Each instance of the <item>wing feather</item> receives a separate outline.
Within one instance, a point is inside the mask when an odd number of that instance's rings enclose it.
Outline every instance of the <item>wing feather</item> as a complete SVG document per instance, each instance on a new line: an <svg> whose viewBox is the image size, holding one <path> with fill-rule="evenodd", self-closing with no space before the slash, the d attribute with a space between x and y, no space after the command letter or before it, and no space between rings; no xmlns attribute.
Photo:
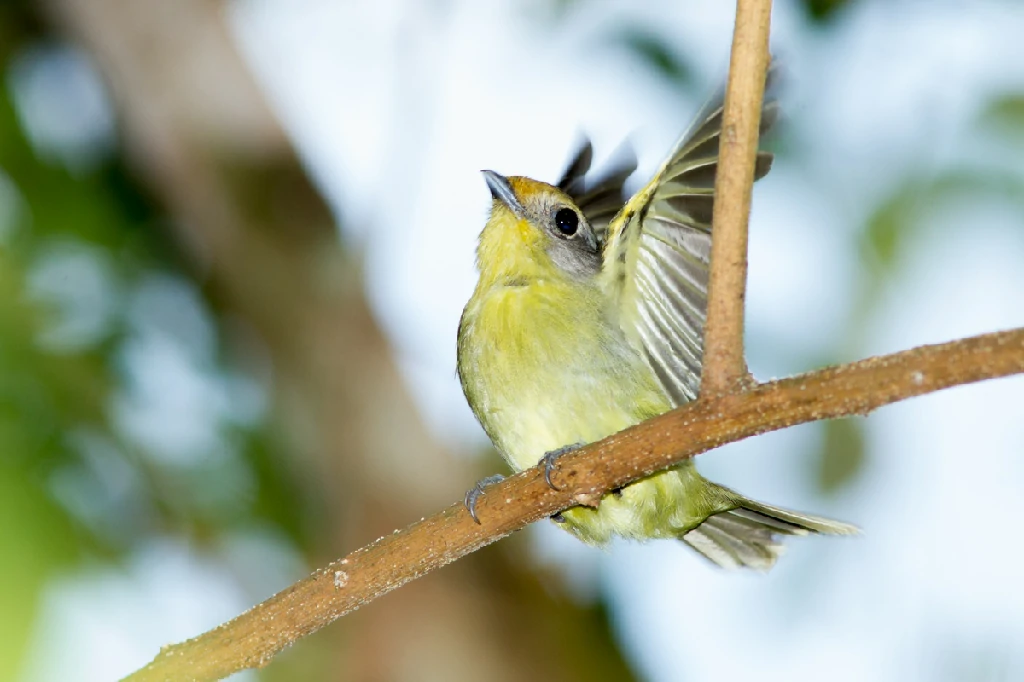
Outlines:
<svg viewBox="0 0 1024 682"><path fill-rule="evenodd" d="M714 184L717 171L724 88L704 106L651 182L625 203L604 231L602 283L616 302L620 325L631 342L638 347L675 405L695 399L699 393L713 217ZM759 130L765 134L779 117L779 107L773 91L777 70L773 64L766 75L766 93ZM761 179L771 168L772 154L760 151L755 162L755 179ZM590 151L570 163L570 169L589 169ZM583 180L573 179L568 186Z"/></svg>

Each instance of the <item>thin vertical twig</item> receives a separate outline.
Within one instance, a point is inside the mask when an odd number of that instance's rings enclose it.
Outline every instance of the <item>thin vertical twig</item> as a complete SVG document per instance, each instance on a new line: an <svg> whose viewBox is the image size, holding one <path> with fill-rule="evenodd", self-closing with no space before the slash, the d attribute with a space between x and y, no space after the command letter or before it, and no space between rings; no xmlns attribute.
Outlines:
<svg viewBox="0 0 1024 682"><path fill-rule="evenodd" d="M738 0L734 35L724 107L719 166L715 184L714 219L701 394L707 397L734 393L750 385L744 352L744 318L747 265L748 226L761 108L769 58L768 43L772 0Z"/></svg>

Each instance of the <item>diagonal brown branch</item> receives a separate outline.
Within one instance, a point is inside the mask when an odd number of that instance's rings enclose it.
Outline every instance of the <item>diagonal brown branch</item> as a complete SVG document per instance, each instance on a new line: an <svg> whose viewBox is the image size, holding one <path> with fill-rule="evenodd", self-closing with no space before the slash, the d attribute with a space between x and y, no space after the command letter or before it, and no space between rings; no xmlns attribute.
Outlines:
<svg viewBox="0 0 1024 682"><path fill-rule="evenodd" d="M243 669L265 666L274 655L301 638L406 583L450 563L529 524L570 506L578 499L609 491L710 449L754 435L812 421L864 414L884 405L945 388L1024 372L1024 328L923 347L755 386L736 394L702 399L648 421L564 457L555 480L562 490L548 488L541 468L534 467L488 489L476 506L483 525L474 524L461 502L336 561L229 622L194 639L163 649L152 663L126 679L135 682L175 680L216 680Z"/></svg>
<svg viewBox="0 0 1024 682"><path fill-rule="evenodd" d="M701 393L708 396L722 395L740 390L750 382L744 354L744 309L747 269L748 224L761 108L769 59L768 41L772 0L738 0L720 143L720 160L716 177L707 320L705 330Z"/></svg>

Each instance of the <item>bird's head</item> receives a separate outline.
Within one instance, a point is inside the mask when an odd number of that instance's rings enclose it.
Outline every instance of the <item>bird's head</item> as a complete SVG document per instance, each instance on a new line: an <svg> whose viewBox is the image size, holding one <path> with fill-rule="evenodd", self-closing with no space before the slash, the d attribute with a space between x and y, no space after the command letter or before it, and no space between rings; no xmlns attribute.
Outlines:
<svg viewBox="0 0 1024 682"><path fill-rule="evenodd" d="M552 185L523 177L507 177L486 169L483 173L493 198L490 216L480 237L477 258L482 280L527 282L532 279L579 278L593 277L599 270L601 263L600 247L595 234L582 212L568 195Z"/></svg>

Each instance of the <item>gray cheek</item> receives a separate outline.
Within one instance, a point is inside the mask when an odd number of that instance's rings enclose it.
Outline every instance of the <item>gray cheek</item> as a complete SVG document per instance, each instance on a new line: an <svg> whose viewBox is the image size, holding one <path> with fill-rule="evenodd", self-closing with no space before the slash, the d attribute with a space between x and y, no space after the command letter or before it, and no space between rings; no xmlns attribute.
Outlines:
<svg viewBox="0 0 1024 682"><path fill-rule="evenodd" d="M593 250L586 242L579 239L568 240L553 238L548 248L548 253L554 264L561 270L574 277L581 278L595 276L601 269L601 259L600 254Z"/></svg>

